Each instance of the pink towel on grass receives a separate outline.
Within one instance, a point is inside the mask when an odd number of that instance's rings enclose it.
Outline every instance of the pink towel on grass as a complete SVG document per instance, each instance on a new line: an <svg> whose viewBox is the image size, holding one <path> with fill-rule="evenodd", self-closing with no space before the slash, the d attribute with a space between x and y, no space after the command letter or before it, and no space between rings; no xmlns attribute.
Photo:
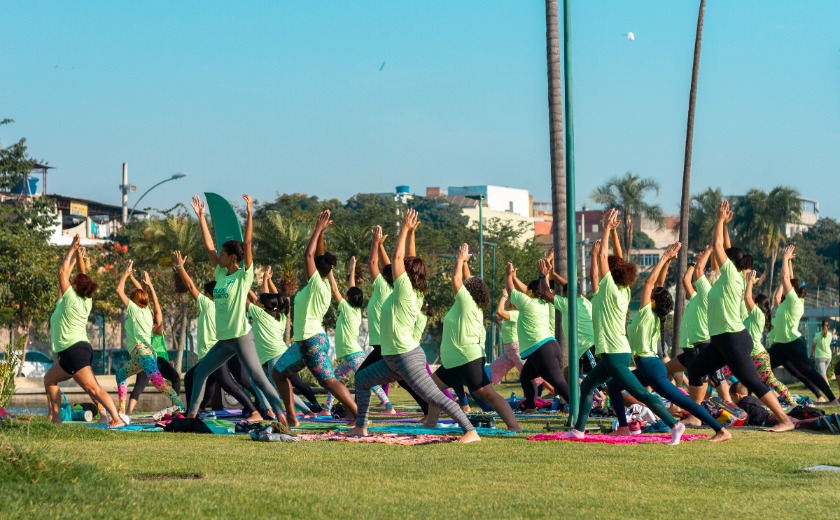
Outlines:
<svg viewBox="0 0 840 520"><path fill-rule="evenodd" d="M539 434L528 438L528 440L535 441L549 441L558 440L578 442L617 444L661 443L666 443L671 441L671 437L669 434L661 435L649 435L641 434L620 436L601 434L586 434L583 439L569 438L562 438L565 432L554 432L556 433ZM680 441L690 441L707 438L707 435L692 434L682 436Z"/></svg>
<svg viewBox="0 0 840 520"><path fill-rule="evenodd" d="M339 433L329 432L330 433L308 434L299 434L298 437L306 441L333 441L363 443L376 443L412 446L455 441L458 438L444 435L408 435L386 434L373 434L363 437L350 437Z"/></svg>

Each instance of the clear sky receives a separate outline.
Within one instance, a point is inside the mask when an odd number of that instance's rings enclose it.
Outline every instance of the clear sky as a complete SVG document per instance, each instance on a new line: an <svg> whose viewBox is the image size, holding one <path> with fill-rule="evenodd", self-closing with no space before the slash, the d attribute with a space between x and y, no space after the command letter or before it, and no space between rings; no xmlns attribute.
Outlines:
<svg viewBox="0 0 840 520"><path fill-rule="evenodd" d="M386 192L403 183L422 195L426 186L496 184L527 188L539 200L550 200L544 3L539 1L313 2L29 2L21 0L0 3L2 64L0 115L17 121L0 129L4 146L26 136L32 155L56 167L48 182L50 191L118 204L121 162L129 162L130 182L139 186L130 203L146 188L180 170L190 175L154 191L140 205L166 208L200 191L215 191L233 200L246 191L263 201L280 192L301 192L345 199L356 192ZM794 3L779 0L711 1L707 5L696 116L692 193L712 185L730 194L787 183L821 202L822 215L840 218L837 175L840 171L840 4L835 0ZM574 90L579 205L602 181L630 170L661 182L660 201L667 213L678 212L688 94L698 1L576 1L573 6Z"/></svg>

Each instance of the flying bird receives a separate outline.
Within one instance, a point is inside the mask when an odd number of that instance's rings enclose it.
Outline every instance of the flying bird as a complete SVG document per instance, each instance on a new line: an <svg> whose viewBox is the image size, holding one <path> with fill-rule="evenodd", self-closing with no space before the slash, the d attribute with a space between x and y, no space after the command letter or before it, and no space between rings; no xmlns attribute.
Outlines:
<svg viewBox="0 0 840 520"><path fill-rule="evenodd" d="M386 62L383 61L379 69L380 72L384 69Z"/></svg>

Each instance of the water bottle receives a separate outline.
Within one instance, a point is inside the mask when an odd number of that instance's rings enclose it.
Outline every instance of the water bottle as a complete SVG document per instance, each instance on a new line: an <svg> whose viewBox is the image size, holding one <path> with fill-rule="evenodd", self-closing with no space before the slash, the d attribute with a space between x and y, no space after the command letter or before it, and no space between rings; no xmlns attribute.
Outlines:
<svg viewBox="0 0 840 520"><path fill-rule="evenodd" d="M93 422L93 415L91 411L72 411L72 421L87 422Z"/></svg>

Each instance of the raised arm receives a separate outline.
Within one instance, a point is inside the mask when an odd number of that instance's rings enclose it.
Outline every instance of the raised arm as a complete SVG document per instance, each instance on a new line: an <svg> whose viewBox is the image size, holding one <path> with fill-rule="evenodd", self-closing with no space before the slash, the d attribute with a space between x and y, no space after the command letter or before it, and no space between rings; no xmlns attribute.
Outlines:
<svg viewBox="0 0 840 520"><path fill-rule="evenodd" d="M127 280L131 274L133 266L133 261L129 260L124 271L121 275L116 288L116 293L121 302L124 306L128 306L130 300L129 299L125 292L125 285Z"/></svg>
<svg viewBox="0 0 840 520"><path fill-rule="evenodd" d="M132 271L129 275L129 279L134 287L138 289L143 289L143 287L140 282L135 277Z"/></svg>
<svg viewBox="0 0 840 520"><path fill-rule="evenodd" d="M617 231L617 226L620 222L618 219L617 222L616 227L612 229L610 235L614 254L619 257L623 259L623 252ZM617 218L617 209L616 211L616 220ZM628 247L632 247L629 244Z"/></svg>
<svg viewBox="0 0 840 520"><path fill-rule="evenodd" d="M386 249L384 245L385 240L388 235L384 235L381 239L378 247L379 251L379 258L383 266L390 265L391 263Z"/></svg>
<svg viewBox="0 0 840 520"><path fill-rule="evenodd" d="M551 289L548 278L549 266L547 259L540 259L538 262L538 267L540 286L540 297L544 300L553 302L554 298L554 294Z"/></svg>
<svg viewBox="0 0 840 520"><path fill-rule="evenodd" d="M399 237L394 251L392 264L393 279L395 280L405 273L405 267L404 262L406 255L406 242L411 229L417 226L418 212L413 209L407 209L403 216Z"/></svg>
<svg viewBox="0 0 840 520"><path fill-rule="evenodd" d="M86 274L88 269L88 258L86 254L86 248L82 246L77 248L77 264L79 273Z"/></svg>
<svg viewBox="0 0 840 520"><path fill-rule="evenodd" d="M783 289L783 295L788 294L793 288L791 280L792 277L790 268L792 263L792 259L795 258L795 246L792 245L785 247L783 254L782 270L780 283Z"/></svg>
<svg viewBox="0 0 840 520"><path fill-rule="evenodd" d="M207 253L213 266L218 266L219 262L219 257L214 244L212 235L210 232L206 219L205 212L206 204L195 194L190 204L198 219L201 229L204 246Z"/></svg>
<svg viewBox="0 0 840 520"><path fill-rule="evenodd" d="M249 194L242 195L246 205L246 221L243 244L244 250L244 266L246 270L251 268L253 264L253 251L252 247L253 239L253 200Z"/></svg>
<svg viewBox="0 0 840 520"><path fill-rule="evenodd" d="M518 279L516 275L516 269L512 263L508 262L506 269L506 273L507 277L506 282L506 288L509 293L511 293L515 290L527 294L527 286Z"/></svg>
<svg viewBox="0 0 840 520"><path fill-rule="evenodd" d="M356 260L355 256L351 256L349 268L348 287L352 288L356 286Z"/></svg>
<svg viewBox="0 0 840 520"><path fill-rule="evenodd" d="M752 311L755 305L753 294L753 289L755 285L757 277L755 270L750 270L745 272L746 286L744 295L744 299L746 306L749 311Z"/></svg>
<svg viewBox="0 0 840 520"><path fill-rule="evenodd" d="M452 277L452 284L453 290L456 294L461 288L466 275L464 274L465 268L468 272L467 262L472 255L470 253L468 244L465 243L460 246L458 255L455 264Z"/></svg>
<svg viewBox="0 0 840 520"><path fill-rule="evenodd" d="M665 286L667 275L671 262L674 258L669 256L666 260L664 265L660 271L659 275L656 281L656 286L663 287Z"/></svg>
<svg viewBox="0 0 840 520"><path fill-rule="evenodd" d="M713 245L708 245L704 251L696 257L695 262L695 266L693 270L694 275L692 281L693 282L699 279L700 277L705 275L705 270L709 260L712 255L713 251Z"/></svg>
<svg viewBox="0 0 840 520"><path fill-rule="evenodd" d="M334 298L337 303L339 303L343 300L343 296L339 289L332 270L331 270L328 276L331 289Z"/></svg>
<svg viewBox="0 0 840 520"><path fill-rule="evenodd" d="M183 281L192 297L197 300L200 294L193 281L185 269L186 257L182 256L180 251L173 251L173 268Z"/></svg>
<svg viewBox="0 0 840 520"><path fill-rule="evenodd" d="M717 217L714 235L713 244L714 252L713 250L714 257L720 267L727 261L725 241L725 231L727 222L731 219L732 212L728 200L723 200L718 209Z"/></svg>
<svg viewBox="0 0 840 520"><path fill-rule="evenodd" d="M381 226L377 225L373 227L372 234L371 245L368 262L368 266L371 277L371 281L375 280L380 275L379 262L380 239L382 238L382 230Z"/></svg>
<svg viewBox="0 0 840 520"><path fill-rule="evenodd" d="M546 255L545 260L547 264L549 272L548 276L558 281L562 285L567 285L567 280L557 272L554 268L554 250L550 249Z"/></svg>
<svg viewBox="0 0 840 520"><path fill-rule="evenodd" d="M261 291L264 293L275 292L271 290L271 285L272 269L270 265L266 266L263 272L262 282L262 286Z"/></svg>
<svg viewBox="0 0 840 520"><path fill-rule="evenodd" d="M80 246L80 239L79 234L75 235L69 248L59 268L58 276L59 280L59 287L60 297L71 287L70 278L73 268L73 264L77 262L76 258L78 250Z"/></svg>
<svg viewBox="0 0 840 520"><path fill-rule="evenodd" d="M416 240L415 238L416 234L416 230L420 222L418 213L418 219L416 225L409 229L409 234L407 240L407 256L412 257L417 256L416 247Z"/></svg>
<svg viewBox="0 0 840 520"><path fill-rule="evenodd" d="M661 274L672 260L676 257L681 246L681 243L677 242L668 247L659 260L645 281L641 298L640 309L650 304L652 292L655 287L660 286L659 281Z"/></svg>
<svg viewBox="0 0 840 520"><path fill-rule="evenodd" d="M686 299L690 299L695 292L694 286L693 284L695 269L690 267L691 268L687 269L682 278L682 284L686 294Z"/></svg>
<svg viewBox="0 0 840 520"><path fill-rule="evenodd" d="M773 296L774 307L776 307L780 304L785 293L784 290L784 285L780 282Z"/></svg>
<svg viewBox="0 0 840 520"><path fill-rule="evenodd" d="M319 216L316 222L315 228L307 246L305 253L305 263L307 279L311 278L316 271L315 260L317 253L318 247L321 242L321 235L332 223L329 210L324 210Z"/></svg>
<svg viewBox="0 0 840 520"><path fill-rule="evenodd" d="M590 254L590 283L594 292L597 292L600 279L600 272L599 259L600 257L601 239L594 241Z"/></svg>
<svg viewBox="0 0 840 520"><path fill-rule="evenodd" d="M153 325L153 329L159 329L163 322L163 317L162 312L156 292L149 275L147 271L143 271L143 283L147 286L153 305L153 314L154 318Z"/></svg>
<svg viewBox="0 0 840 520"><path fill-rule="evenodd" d="M503 320L509 320L510 316L509 312L505 309L508 298L508 294L507 289L502 289L502 296L499 301L496 310L496 316Z"/></svg>
<svg viewBox="0 0 840 520"><path fill-rule="evenodd" d="M729 231L729 223L733 220L734 216L734 212L730 211L727 215L724 225L723 232L724 248L728 250L731 246L731 241Z"/></svg>
<svg viewBox="0 0 840 520"><path fill-rule="evenodd" d="M598 264L599 270L599 279L605 277L609 272L609 262L608 264L609 249L608 245L611 239L612 231L616 229L619 223L617 216L617 209L613 208L606 211L602 220L603 234L601 245L599 252Z"/></svg>
<svg viewBox="0 0 840 520"><path fill-rule="evenodd" d="M259 298L253 290L249 290L248 295L248 300L246 303L250 305L254 305L262 308L264 306L260 303Z"/></svg>

